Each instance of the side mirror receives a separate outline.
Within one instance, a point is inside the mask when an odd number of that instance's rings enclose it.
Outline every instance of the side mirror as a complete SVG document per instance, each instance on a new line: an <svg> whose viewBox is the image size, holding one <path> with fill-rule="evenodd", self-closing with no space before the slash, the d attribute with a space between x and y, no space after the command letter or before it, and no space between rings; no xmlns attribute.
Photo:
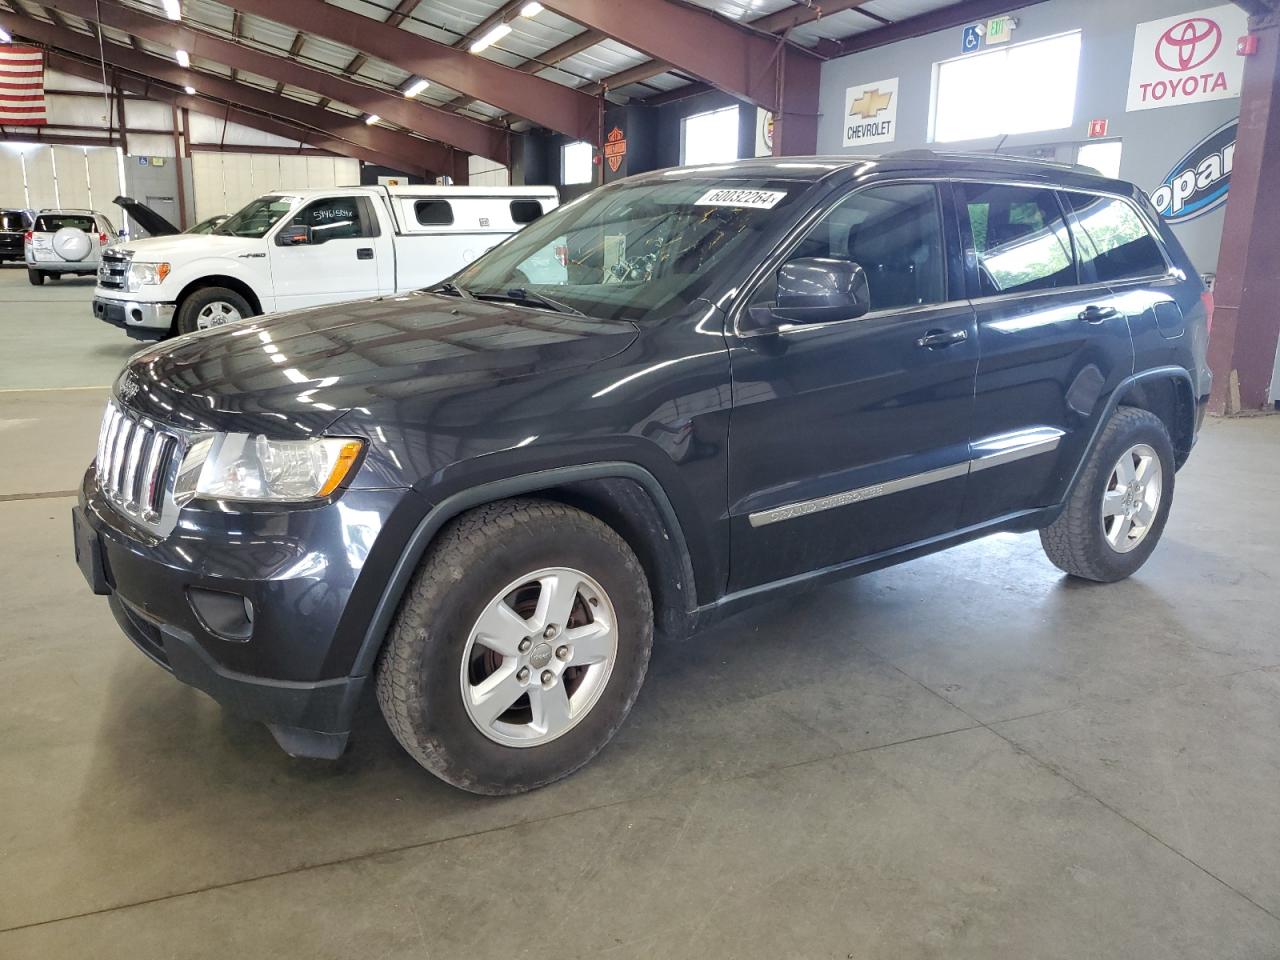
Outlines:
<svg viewBox="0 0 1280 960"><path fill-rule="evenodd" d="M277 244L281 246L311 245L314 241L311 227L300 224L290 224L282 229L277 239Z"/></svg>
<svg viewBox="0 0 1280 960"><path fill-rule="evenodd" d="M840 258L816 257L795 259L783 264L777 274L777 288L776 299L769 312L775 320L799 324L818 323L854 319L867 313L870 308L870 290L864 270L855 262Z"/></svg>

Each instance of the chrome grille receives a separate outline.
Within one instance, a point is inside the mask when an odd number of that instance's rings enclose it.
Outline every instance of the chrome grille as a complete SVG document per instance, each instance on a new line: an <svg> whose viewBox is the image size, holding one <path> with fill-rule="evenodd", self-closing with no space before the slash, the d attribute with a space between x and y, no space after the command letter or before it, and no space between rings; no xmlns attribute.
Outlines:
<svg viewBox="0 0 1280 960"><path fill-rule="evenodd" d="M100 431L95 465L98 482L104 495L127 515L150 527L157 527L163 513L171 481L184 445L182 436L124 410L113 400L108 403Z"/></svg>
<svg viewBox="0 0 1280 960"><path fill-rule="evenodd" d="M103 251L98 276L98 285L104 288L121 290L125 289L128 269L131 257L108 249Z"/></svg>

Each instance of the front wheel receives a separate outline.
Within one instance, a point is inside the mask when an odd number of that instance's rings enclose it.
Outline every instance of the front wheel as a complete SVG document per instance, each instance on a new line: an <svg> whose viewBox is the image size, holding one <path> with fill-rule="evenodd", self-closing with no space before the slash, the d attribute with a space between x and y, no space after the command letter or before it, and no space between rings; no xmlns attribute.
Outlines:
<svg viewBox="0 0 1280 960"><path fill-rule="evenodd" d="M1174 488L1173 448L1164 422L1147 410L1121 406L1107 423L1061 516L1041 532L1042 546L1051 561L1070 575L1099 582L1113 582L1128 577L1143 565L1158 543L1168 516Z"/></svg>
<svg viewBox="0 0 1280 960"><path fill-rule="evenodd" d="M251 306L241 295L230 289L219 287L205 287L190 294L178 308L176 325L179 333L184 334L221 326L255 315Z"/></svg>
<svg viewBox="0 0 1280 960"><path fill-rule="evenodd" d="M633 551L612 528L587 513L549 500L515 499L480 507L451 522L434 542L404 597L377 670L377 696L395 738L421 765L448 783L477 794L502 795L522 792L556 781L584 765L609 742L627 716L643 682L653 641L653 608L647 578Z"/></svg>

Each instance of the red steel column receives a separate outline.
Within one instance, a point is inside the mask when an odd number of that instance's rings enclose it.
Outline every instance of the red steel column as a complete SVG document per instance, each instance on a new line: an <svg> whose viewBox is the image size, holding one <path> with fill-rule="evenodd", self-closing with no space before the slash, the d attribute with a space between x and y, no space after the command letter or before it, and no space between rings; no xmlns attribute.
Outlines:
<svg viewBox="0 0 1280 960"><path fill-rule="evenodd" d="M1280 42L1280 15L1272 14L1250 20L1250 30L1258 39L1257 53L1246 59L1241 96L1239 130L1231 177L1214 297L1214 322L1209 347L1209 360L1214 376L1211 410L1230 413L1259 409L1278 398L1267 397L1280 337L1280 193L1273 182L1280 169Z"/></svg>

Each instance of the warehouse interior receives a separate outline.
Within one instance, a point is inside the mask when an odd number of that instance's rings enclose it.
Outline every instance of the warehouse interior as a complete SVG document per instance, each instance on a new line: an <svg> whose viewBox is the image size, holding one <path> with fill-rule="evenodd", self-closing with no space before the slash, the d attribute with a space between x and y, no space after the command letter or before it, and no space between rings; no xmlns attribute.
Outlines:
<svg viewBox="0 0 1280 960"><path fill-rule="evenodd" d="M622 180L685 166L973 153L1091 168L1140 187L1205 282L1212 394L1159 548L1133 578L1102 586L1066 576L1042 555L1036 532L1009 532L746 609L681 642L655 643L644 687L618 737L581 771L541 789L503 798L470 795L430 776L401 747L370 693L358 705L348 747L336 761L287 756L268 730L145 662L83 579L69 525L120 371L144 345L95 313L99 269L0 261L0 433L10 454L0 471L0 704L0 958L392 957L1280 958L1280 608L1272 578L1280 557L1280 310L1280 77L1280 5L1272 0L1116 0L1108 5L1052 0L544 0L0 0L0 216L66 211L105 219L100 251L154 232L115 199L133 198L182 232L273 195L358 188L551 188L562 208ZM36 56L43 84L27 106L3 97L20 57Z"/></svg>

